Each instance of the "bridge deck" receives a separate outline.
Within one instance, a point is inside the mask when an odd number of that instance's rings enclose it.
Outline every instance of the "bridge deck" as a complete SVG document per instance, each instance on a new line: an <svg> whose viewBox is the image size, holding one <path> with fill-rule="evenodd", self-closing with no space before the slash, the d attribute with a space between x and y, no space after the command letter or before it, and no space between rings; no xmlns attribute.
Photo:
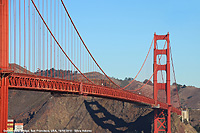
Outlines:
<svg viewBox="0 0 200 133"><path fill-rule="evenodd" d="M140 103L154 107L155 103L154 99L146 97L145 96L130 92L126 90L123 90L115 89L99 85L95 85L84 83L73 81L59 79L34 75L31 75L19 73L13 73L9 78L9 88L20 89L35 90L48 91L52 91L65 92L81 94L86 95L90 95L94 96L105 97L114 99L123 100L129 102L136 102ZM160 108L163 109L168 109L168 105L165 103L159 101L156 103L160 104ZM178 109L174 107L172 107L172 112L174 112L180 115L181 111Z"/></svg>

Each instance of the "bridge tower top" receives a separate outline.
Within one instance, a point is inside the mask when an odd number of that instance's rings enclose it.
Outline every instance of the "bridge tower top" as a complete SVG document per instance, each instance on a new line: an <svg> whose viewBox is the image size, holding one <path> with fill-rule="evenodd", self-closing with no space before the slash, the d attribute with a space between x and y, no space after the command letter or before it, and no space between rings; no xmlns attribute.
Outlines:
<svg viewBox="0 0 200 133"><path fill-rule="evenodd" d="M166 92L166 101L167 99L166 103L169 105L171 105L170 96L170 56L169 39L169 33L168 33L165 35L156 35L156 33L154 33L154 99L156 103L155 103L157 106L158 96L158 91L161 90L165 90ZM158 75L158 71L166 71L166 83L158 83L157 77ZM167 48L165 49L158 49L157 46L157 41L159 40L166 40L167 44ZM158 59L157 56L159 55L166 55L167 60L166 64L162 65L161 65L157 62L161 62L156 59Z"/></svg>

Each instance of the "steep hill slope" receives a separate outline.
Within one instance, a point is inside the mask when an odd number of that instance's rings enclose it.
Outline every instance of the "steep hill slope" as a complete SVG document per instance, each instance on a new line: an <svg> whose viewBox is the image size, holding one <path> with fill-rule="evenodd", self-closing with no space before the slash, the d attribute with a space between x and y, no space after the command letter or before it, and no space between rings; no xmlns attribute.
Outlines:
<svg viewBox="0 0 200 133"><path fill-rule="evenodd" d="M9 118L13 118L17 122L24 122L24 129L46 130L50 130L69 129L74 131L76 129L84 130L88 130L94 132L115 132L113 133L122 132L152 132L153 113L151 109L136 103L130 103L109 99L87 96L81 96L73 94L67 94L44 92L27 91L15 90L9 90ZM183 133L181 131L189 131L192 133L196 133L191 126L187 125L187 126L180 122L179 118L173 116L173 120L177 122L172 122L172 127L173 132Z"/></svg>

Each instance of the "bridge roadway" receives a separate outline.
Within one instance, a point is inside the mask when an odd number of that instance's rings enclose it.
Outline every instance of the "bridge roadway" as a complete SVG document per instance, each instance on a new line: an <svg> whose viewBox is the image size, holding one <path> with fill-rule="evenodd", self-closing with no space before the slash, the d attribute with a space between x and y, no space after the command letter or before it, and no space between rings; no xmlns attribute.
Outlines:
<svg viewBox="0 0 200 133"><path fill-rule="evenodd" d="M25 74L19 73L14 73L9 76L9 88L12 89L30 90L51 91L63 92L74 93L82 95L89 95L94 96L103 97L131 102L135 102L153 107L155 107L155 100L151 98L146 97L142 95L137 94L124 90L115 89L99 85L95 85L79 82L54 78L46 77L42 76ZM165 103L158 101L157 100L157 104L159 104L161 109L165 109L166 110L168 109L168 105ZM181 112L179 109L172 106L171 111L176 113L181 116Z"/></svg>

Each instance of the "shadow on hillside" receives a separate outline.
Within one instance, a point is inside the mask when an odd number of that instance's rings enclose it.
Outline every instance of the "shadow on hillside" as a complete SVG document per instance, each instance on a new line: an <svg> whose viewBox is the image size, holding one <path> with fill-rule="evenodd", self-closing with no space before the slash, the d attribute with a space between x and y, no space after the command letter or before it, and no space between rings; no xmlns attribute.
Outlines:
<svg viewBox="0 0 200 133"><path fill-rule="evenodd" d="M142 131L146 133L150 133L151 131L151 125L153 118L153 112L150 113L145 116L142 116L138 118L135 122L131 122L129 123L125 122L122 118L119 118L107 111L103 106L98 103L100 102L94 101L88 101L84 100L85 105L87 110L94 121L97 125L104 129L108 129L110 131L114 133L129 132L135 133L142 132Z"/></svg>

